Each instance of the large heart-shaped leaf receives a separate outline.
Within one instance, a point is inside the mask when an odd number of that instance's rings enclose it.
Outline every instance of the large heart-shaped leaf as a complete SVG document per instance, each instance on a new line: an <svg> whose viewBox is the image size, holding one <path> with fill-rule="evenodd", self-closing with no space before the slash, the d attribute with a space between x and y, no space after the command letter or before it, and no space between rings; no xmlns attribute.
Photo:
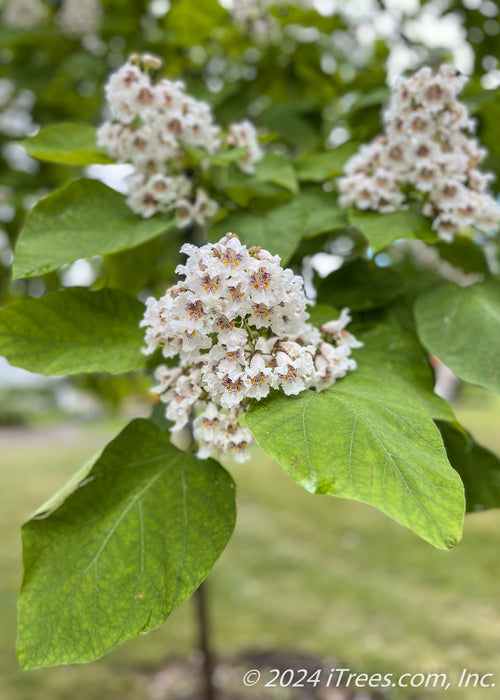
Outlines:
<svg viewBox="0 0 500 700"><path fill-rule="evenodd" d="M50 124L43 128L34 136L20 142L30 156L45 161L80 166L99 163L113 163L114 161L106 155L105 151L97 146L96 139L96 130L93 126L73 123Z"/></svg>
<svg viewBox="0 0 500 700"><path fill-rule="evenodd" d="M232 533L235 519L234 484L227 472L213 460L203 462L173 447L166 435L150 422L141 419L132 422L105 449L85 477L61 505L55 500L53 510L38 512L23 528L25 576L20 597L18 655L22 668L91 661L104 655L120 642L157 627L200 585L225 547Z"/></svg>
<svg viewBox="0 0 500 700"><path fill-rule="evenodd" d="M356 353L362 372L366 368L375 374L381 370L386 372L397 381L399 385L408 384L408 395L414 400L420 403L434 420L454 421L455 417L453 411L445 401L434 393L435 377L425 353L418 341L415 334L404 328L397 321L395 315L388 314L386 319L368 330L357 334L358 338L364 342L364 347Z"/></svg>
<svg viewBox="0 0 500 700"><path fill-rule="evenodd" d="M441 285L432 289L418 298L415 305L415 314L418 334L422 343L430 353L434 355L453 371L460 379L482 386L500 394L500 284L497 280L491 279L482 283L464 288L451 284Z"/></svg>
<svg viewBox="0 0 500 700"><path fill-rule="evenodd" d="M280 256L283 264L289 260L295 250L306 230L308 214L298 199L294 199L284 205L276 207L262 214L246 211L232 213L211 227L208 234L211 241L216 241L229 232L236 233L247 246L261 246Z"/></svg>
<svg viewBox="0 0 500 700"><path fill-rule="evenodd" d="M252 406L247 415L247 424L262 449L282 465L295 481L314 494L329 494L370 504L401 523L438 548L450 548L460 540L465 506L463 485L457 473L449 464L439 432L426 411L410 397L406 383L399 385L396 377L385 371L370 368L357 371L320 393L310 390L291 397L276 394Z"/></svg>
<svg viewBox="0 0 500 700"><path fill-rule="evenodd" d="M359 228L368 241L375 254L398 239L418 239L428 242L438 241L437 234L432 230L430 220L424 217L419 211L412 209L387 213L382 213L371 211L362 211L352 208L349 213L349 222Z"/></svg>
<svg viewBox="0 0 500 700"><path fill-rule="evenodd" d="M353 142L349 142L327 152L316 154L301 157L295 161L295 168L299 180L309 182L316 182L321 183L333 177L341 175L347 161L358 149L358 144Z"/></svg>
<svg viewBox="0 0 500 700"><path fill-rule="evenodd" d="M115 252L133 247L162 233L173 225L174 217L170 215L155 216L149 219L141 219L128 208L122 195L96 180L82 179L71 182L40 201L28 215L17 242L13 270L13 279L46 273L66 263L90 256Z"/></svg>
<svg viewBox="0 0 500 700"><path fill-rule="evenodd" d="M403 294L409 286L409 279L392 267L378 267L373 261L359 258L345 264L327 277L318 281L318 299L322 302L338 307L346 306L354 310L360 310L382 307Z"/></svg>
<svg viewBox="0 0 500 700"><path fill-rule="evenodd" d="M118 290L105 289L93 292L83 288L73 288L50 293L38 299L26 299L0 310L0 353L16 366L46 375L64 375L84 372L105 371L111 373L119 373L141 368L146 360L140 350L144 345L144 335L139 326L144 310L144 305L136 299Z"/></svg>
<svg viewBox="0 0 500 700"><path fill-rule="evenodd" d="M452 465L460 475L464 483L467 511L478 511L490 508L500 508L500 458L476 442L460 425L443 422L438 422L438 426L441 432L449 460Z"/></svg>

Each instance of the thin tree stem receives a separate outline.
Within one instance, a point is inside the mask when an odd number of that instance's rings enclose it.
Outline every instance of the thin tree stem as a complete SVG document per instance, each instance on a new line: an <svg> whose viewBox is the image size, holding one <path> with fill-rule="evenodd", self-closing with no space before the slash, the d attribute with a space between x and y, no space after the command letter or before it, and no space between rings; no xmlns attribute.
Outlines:
<svg viewBox="0 0 500 700"><path fill-rule="evenodd" d="M213 682L214 659L212 654L210 632L210 623L207 608L207 594L206 581L198 587L195 593L196 604L197 608L197 616L199 640L199 647L203 654L204 700L216 700L216 694Z"/></svg>

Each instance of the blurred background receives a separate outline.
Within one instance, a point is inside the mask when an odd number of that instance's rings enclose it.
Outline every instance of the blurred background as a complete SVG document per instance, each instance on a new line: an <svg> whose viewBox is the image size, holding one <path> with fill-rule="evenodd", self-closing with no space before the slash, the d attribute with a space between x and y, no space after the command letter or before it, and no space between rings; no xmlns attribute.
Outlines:
<svg viewBox="0 0 500 700"><path fill-rule="evenodd" d="M163 58L166 77L182 77L191 93L210 102L220 124L250 116L264 137L277 138L288 153L335 147L350 140L365 142L380 131L380 112L394 77L424 65L450 61L471 78L464 99L473 114L481 107L478 136L490 152L484 168L500 172L498 43L500 31L498 3L488 0L307 0L291 4L263 0L0 0L0 305L27 295L34 297L61 286L99 286L105 274L113 286L135 292L146 284L134 276L135 255L150 269L149 288L155 293L171 282L177 258L157 239L129 252L77 262L49 275L11 282L9 273L16 238L26 214L38 199L77 174L74 168L32 160L18 141L50 123L73 121L98 125L106 116L102 88L110 72L120 66L132 51L148 51ZM251 464L227 465L239 487L237 532L208 580L214 646L222 659L250 653L299 653L368 673L444 671L458 679L464 667L476 673L499 673L500 623L498 540L500 513L494 511L467 516L464 541L452 552L438 552L370 507L325 497L311 497L291 481L281 468L256 451ZM87 375L69 379L40 377L11 367L0 357L0 525L3 538L0 607L0 700L133 700L169 698L190 691L189 672L197 667L197 630L193 602L186 602L159 630L129 642L91 665L20 672L15 655L16 599L22 576L19 525L132 418L151 413L150 379L138 373L121 376ZM451 390L458 417L478 441L500 455L500 400L481 389L456 387ZM119 166L93 166L83 173L119 188L124 174ZM495 690L448 689L447 698L495 697ZM395 697L438 697L439 692L414 690ZM352 696L331 693L323 700L337 700ZM242 692L240 676L235 682L235 695ZM276 697L293 697L279 688Z"/></svg>
<svg viewBox="0 0 500 700"><path fill-rule="evenodd" d="M229 666L224 683L235 689L234 697L263 698L255 688L242 695L241 679L245 670L260 666L250 660L261 654L272 667L324 663L369 673L446 672L458 680L463 670L498 674L500 633L499 564L497 553L500 511L491 511L467 515L463 541L451 552L438 551L369 506L327 497L312 497L293 482L283 470L264 455L256 452L251 463L226 465L237 484L238 517L235 534L208 579L208 596L214 649ZM0 525L2 536L0 594L0 697L4 700L157 700L191 696L199 662L196 611L193 599L183 604L160 629L123 644L101 660L85 665L22 672L18 667L15 653L16 599L22 576L20 527L30 514L126 424L127 415L103 413L90 397L87 405L75 412L72 387L60 408L57 396L64 396L62 384L57 380L58 388L46 385L18 387L14 403L2 388L2 406L22 406L23 425L12 411L9 425L1 426ZM455 406L458 417L479 442L500 454L499 430L500 400L483 390L470 389L461 395ZM460 699L495 697L495 689L448 689L446 697ZM442 692L405 691L393 697L410 698L440 697ZM149 407L137 400L127 408L135 415L149 413ZM331 700L355 697L366 700L378 695L331 695ZM276 698L296 698L291 692L277 688Z"/></svg>

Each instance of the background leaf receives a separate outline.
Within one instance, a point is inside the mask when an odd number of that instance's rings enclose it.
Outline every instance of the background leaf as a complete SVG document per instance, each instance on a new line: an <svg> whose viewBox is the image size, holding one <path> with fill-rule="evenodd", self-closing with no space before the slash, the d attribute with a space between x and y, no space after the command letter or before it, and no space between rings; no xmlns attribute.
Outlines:
<svg viewBox="0 0 500 700"><path fill-rule="evenodd" d="M357 151L360 145L353 142L349 142L329 151L302 157L296 160L295 165L298 179L307 182L316 182L321 183L331 178L342 174L346 162Z"/></svg>
<svg viewBox="0 0 500 700"><path fill-rule="evenodd" d="M438 240L437 234L431 229L431 221L414 209L385 213L370 211L362 211L352 208L349 213L349 222L359 228L368 241L375 254L398 239L418 239L428 242L434 242Z"/></svg>
<svg viewBox="0 0 500 700"><path fill-rule="evenodd" d="M441 285L420 296L415 303L415 314L418 334L422 343L430 353L434 355L453 371L460 379L482 386L500 394L500 282L491 279L482 283L463 288L452 284Z"/></svg>
<svg viewBox="0 0 500 700"><path fill-rule="evenodd" d="M388 315L385 319L369 330L355 333L357 338L364 342L364 347L355 353L362 372L368 367L374 374L379 370L388 372L399 384L408 383L408 395L414 400L419 402L431 418L451 421L456 420L453 411L445 401L434 393L435 376L425 353L420 345L416 336L397 322L394 315Z"/></svg>
<svg viewBox="0 0 500 700"><path fill-rule="evenodd" d="M404 293L409 286L410 281L393 268L377 266L372 260L358 259L346 263L338 270L317 282L318 298L320 302L339 307L346 306L354 310L362 310L383 307Z"/></svg>
<svg viewBox="0 0 500 700"><path fill-rule="evenodd" d="M81 179L73 181L41 200L29 214L17 242L13 267L13 279L45 273L77 259L131 248L158 235L173 225L175 217L165 215L143 220L128 208L124 196L95 180Z"/></svg>
<svg viewBox="0 0 500 700"><path fill-rule="evenodd" d="M255 173L254 177L256 181L265 183L270 182L283 187L295 194L298 190L298 186L294 169L289 160L283 156L269 152L255 165Z"/></svg>
<svg viewBox="0 0 500 700"><path fill-rule="evenodd" d="M96 128L87 125L74 123L61 123L49 125L41 129L35 136L20 142L30 156L42 160L57 163L80 166L99 163L114 163L112 159L107 156L105 150L98 147L96 141Z"/></svg>
<svg viewBox="0 0 500 700"><path fill-rule="evenodd" d="M449 461L460 475L464 485L467 511L478 511L490 508L500 508L500 459L491 452L474 441L473 437L457 424L438 422L438 426L443 438Z"/></svg>
<svg viewBox="0 0 500 700"><path fill-rule="evenodd" d="M266 127L276 134L280 139L293 146L303 149L315 149L319 147L322 141L317 125L308 118L307 111L307 105L302 105L295 100L291 101L290 100L283 102L277 101L269 106L258 118L258 124Z"/></svg>
<svg viewBox="0 0 500 700"><path fill-rule="evenodd" d="M20 597L18 655L23 668L90 661L100 657L124 640L155 628L200 585L225 547L233 531L235 518L234 483L225 470L211 459L203 462L171 445L166 434L148 421L140 419L129 424L105 449L86 478L61 506L47 514L38 514L23 527L25 577Z"/></svg>
<svg viewBox="0 0 500 700"><path fill-rule="evenodd" d="M141 368L146 359L140 350L144 345L144 332L138 327L144 313L144 305L136 299L118 290L105 289L93 292L83 288L71 288L61 291L52 292L38 299L26 299L0 310L0 352L14 365L46 375L62 375L83 372L105 371L113 374Z"/></svg>
<svg viewBox="0 0 500 700"><path fill-rule="evenodd" d="M246 211L234 212L211 227L208 233L209 240L216 241L228 232L236 233L244 244L248 246L263 246L272 253L281 257L282 265L289 260L305 232L307 226L308 214L298 199L292 199L288 203L274 208L262 214Z"/></svg>
<svg viewBox="0 0 500 700"><path fill-rule="evenodd" d="M456 235L452 243L440 241L436 246L440 256L451 264L464 270L467 272L485 274L489 274L489 266L482 246L476 242L464 236Z"/></svg>
<svg viewBox="0 0 500 700"><path fill-rule="evenodd" d="M333 495L356 500L372 505L404 525L438 548L450 548L460 540L464 510L463 484L448 462L439 432L423 408L408 396L407 386L383 370L366 368L357 371L320 393L310 390L295 396L274 395L252 405L247 415L247 424L262 449L281 464L296 482L312 493Z"/></svg>
<svg viewBox="0 0 500 700"><path fill-rule="evenodd" d="M178 45L184 49L188 46L198 45L202 46L210 39L214 26L224 26L228 21L227 11L215 0L205 0L194 5L190 0L172 0L169 10L165 16L164 23L169 32L169 44L173 46Z"/></svg>
<svg viewBox="0 0 500 700"><path fill-rule="evenodd" d="M295 194L298 190L298 185L293 167L287 159L280 155L269 152L255 165L255 172L251 175L241 171L234 163L224 167L214 168L211 174L215 186L226 193L235 202L243 207L247 207L252 200L262 199L266 200L273 199L276 204L281 200L289 198L291 192ZM218 163L213 157L212 162ZM226 152L231 155L231 151Z"/></svg>
<svg viewBox="0 0 500 700"><path fill-rule="evenodd" d="M307 220L304 238L309 238L341 228L348 225L346 211L340 208L334 195L330 193L326 193L319 189L308 188L300 192L297 199L301 206L307 214Z"/></svg>
<svg viewBox="0 0 500 700"><path fill-rule="evenodd" d="M214 187L224 193L239 206L246 208L252 203L252 209L258 209L262 207L254 206L257 202L259 206L263 201L267 209L271 205L288 200L290 196L290 190L283 186L264 179L259 179L255 175L249 175L241 171L235 164L232 163L224 167L216 166L211 169L210 173Z"/></svg>
<svg viewBox="0 0 500 700"><path fill-rule="evenodd" d="M316 326L326 323L329 321L338 319L339 315L339 311L328 305L324 304L315 304L315 305L307 308L309 315L309 322Z"/></svg>

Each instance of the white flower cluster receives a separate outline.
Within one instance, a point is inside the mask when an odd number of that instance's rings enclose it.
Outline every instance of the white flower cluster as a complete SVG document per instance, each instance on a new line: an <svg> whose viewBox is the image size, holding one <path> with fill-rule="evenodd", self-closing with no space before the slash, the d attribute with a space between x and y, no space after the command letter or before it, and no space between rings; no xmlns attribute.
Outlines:
<svg viewBox="0 0 500 700"><path fill-rule="evenodd" d="M400 79L396 82L388 109L384 115L385 133L360 149L346 164L344 177L339 180L340 205L387 212L403 209L407 201L405 191L411 185L424 196L423 214L433 219L433 228L444 241L451 241L458 230L465 226L474 226L485 232L493 231L500 222L500 206L485 192L493 175L480 172L477 167L486 154L476 140L467 136L465 131L474 132L475 125L466 108L456 97L468 79L457 74L454 67L443 64L435 74L426 66L408 79Z"/></svg>
<svg viewBox="0 0 500 700"><path fill-rule="evenodd" d="M251 433L239 423L239 416L247 410L251 399L261 400L273 389L282 389L287 395L296 394L310 387L321 390L356 368L350 349L362 346L345 328L350 320L347 309L343 310L338 320L328 322L317 329L308 322L302 279L280 265L280 258L261 248L246 248L236 235L228 234L216 244L207 244L200 248L187 243L180 250L188 256L186 264L178 266L176 272L185 276L184 281L169 289L160 300L149 298L141 326L146 327L147 354L161 346L165 358L179 357L179 366L172 368L162 365L155 371L159 385L154 389L167 405L166 417L174 422L173 431L180 430L192 419L193 436L199 443L198 457L205 458L213 454L224 457L233 452L238 462L248 458L247 448L252 438Z"/></svg>
<svg viewBox="0 0 500 700"><path fill-rule="evenodd" d="M58 14L57 19L63 34L70 39L88 36L97 34L99 30L102 14L100 0L63 0L62 7Z"/></svg>
<svg viewBox="0 0 500 700"><path fill-rule="evenodd" d="M159 70L162 62L148 55L133 57L111 76L106 86L106 93L114 118L102 125L98 131L98 143L106 148L109 154L121 162L131 162L136 170L128 179L129 193L128 203L132 210L144 217L150 217L156 213L177 210L179 227L189 226L193 221L201 225L215 214L218 205L183 172L184 147L200 148L213 156L224 146L221 129L214 121L210 106L186 93L183 82L164 79L154 80L151 76ZM231 124L227 146L247 146L247 150L236 162L246 173L253 173L255 163L264 155L258 144L255 128L249 121L238 124Z"/></svg>
<svg viewBox="0 0 500 700"><path fill-rule="evenodd" d="M41 0L9 0L6 4L2 16L2 21L5 26L26 30L34 28L42 22L47 16L47 9Z"/></svg>

